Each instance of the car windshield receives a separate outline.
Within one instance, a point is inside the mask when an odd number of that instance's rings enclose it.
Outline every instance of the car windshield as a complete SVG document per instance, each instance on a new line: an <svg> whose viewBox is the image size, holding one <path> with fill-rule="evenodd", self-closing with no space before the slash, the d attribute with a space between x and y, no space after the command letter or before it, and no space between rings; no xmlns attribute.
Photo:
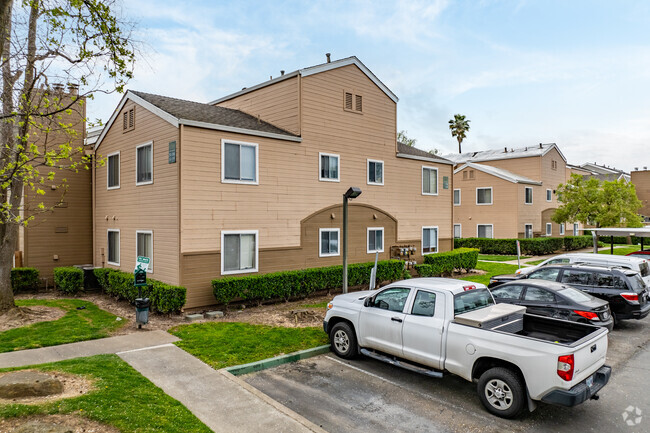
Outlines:
<svg viewBox="0 0 650 433"><path fill-rule="evenodd" d="M456 315L479 309L494 304L494 300L488 289L482 288L478 289L473 289L454 295L454 314Z"/></svg>
<svg viewBox="0 0 650 433"><path fill-rule="evenodd" d="M576 289L570 287L566 287L558 291L558 295L559 294L575 302L587 302L591 300L591 297Z"/></svg>

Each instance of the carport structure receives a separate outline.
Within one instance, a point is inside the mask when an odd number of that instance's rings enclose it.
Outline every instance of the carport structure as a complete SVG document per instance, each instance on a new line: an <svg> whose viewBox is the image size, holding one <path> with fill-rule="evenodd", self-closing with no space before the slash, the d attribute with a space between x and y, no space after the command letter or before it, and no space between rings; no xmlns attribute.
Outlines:
<svg viewBox="0 0 650 433"><path fill-rule="evenodd" d="M611 236L610 247L610 254L613 254L614 236L635 236L641 238L641 250L643 250L644 242L644 238L650 238L650 227L643 227L639 228L599 228L589 229L592 233L594 244L594 253L598 252L597 242L598 236Z"/></svg>

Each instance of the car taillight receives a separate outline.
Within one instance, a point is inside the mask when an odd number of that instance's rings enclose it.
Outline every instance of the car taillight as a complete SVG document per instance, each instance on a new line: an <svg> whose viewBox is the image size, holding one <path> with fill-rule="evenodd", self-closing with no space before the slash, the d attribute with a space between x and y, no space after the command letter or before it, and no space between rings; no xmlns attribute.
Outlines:
<svg viewBox="0 0 650 433"><path fill-rule="evenodd" d="M464 291L472 290L476 289L476 286L474 285L465 285L467 286L463 286Z"/></svg>
<svg viewBox="0 0 650 433"><path fill-rule="evenodd" d="M573 312L581 316L590 320L594 320L598 319L598 317L597 313L585 311L575 310L573 310Z"/></svg>
<svg viewBox="0 0 650 433"><path fill-rule="evenodd" d="M571 381L573 377L574 369L574 355L572 354L570 355L564 355L558 357L557 368L557 373L559 377L566 381Z"/></svg>
<svg viewBox="0 0 650 433"><path fill-rule="evenodd" d="M629 302L638 303L639 299L638 294L634 293L621 293L620 295L626 300Z"/></svg>

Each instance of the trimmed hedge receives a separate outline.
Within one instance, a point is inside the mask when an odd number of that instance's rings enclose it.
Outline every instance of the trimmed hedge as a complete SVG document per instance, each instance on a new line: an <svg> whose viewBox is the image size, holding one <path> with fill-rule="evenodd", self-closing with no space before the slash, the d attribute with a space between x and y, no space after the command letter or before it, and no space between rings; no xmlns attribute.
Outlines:
<svg viewBox="0 0 650 433"><path fill-rule="evenodd" d="M591 236L564 236L564 249L568 251L591 247L593 246L593 240Z"/></svg>
<svg viewBox="0 0 650 433"><path fill-rule="evenodd" d="M35 268L31 268L23 267L21 268L12 268L10 273L11 285L14 293L15 293L21 290L26 290L37 289L39 282L39 271Z"/></svg>
<svg viewBox="0 0 650 433"><path fill-rule="evenodd" d="M614 236L613 238L614 244L628 244L627 236ZM610 245L612 241L612 236L598 236L598 240L608 245ZM630 239L631 244L634 245L640 244L642 238L635 236L631 236ZM589 235L590 240L591 238L591 230L584 230L585 235ZM645 239L644 244L648 243Z"/></svg>
<svg viewBox="0 0 650 433"><path fill-rule="evenodd" d="M516 243L517 239L502 239L480 238L463 238L454 240L455 246L469 248L477 248L483 254L516 255ZM519 239L522 254L533 255L542 255L551 254L564 247L564 243L563 238L542 237L542 238Z"/></svg>
<svg viewBox="0 0 650 433"><path fill-rule="evenodd" d="M428 277L446 275L451 275L454 270L459 271L463 269L467 271L475 268L478 260L479 250L474 248L460 248L447 252L443 252L424 256L424 264L415 266L416 271L420 277Z"/></svg>
<svg viewBox="0 0 650 433"><path fill-rule="evenodd" d="M148 285L141 288L142 295L151 299L151 309L163 313L179 312L186 302L186 288L179 286L174 286L152 279L148 279ZM138 295L138 288L134 286L134 275L130 273L120 271L108 268L98 268L94 270L94 274L104 292L112 296L134 303Z"/></svg>
<svg viewBox="0 0 650 433"><path fill-rule="evenodd" d="M293 298L306 296L318 290L331 290L342 286L342 265L336 266L290 271L285 271L259 275L228 277L212 280L213 293L218 303L228 305L234 298L249 302L254 301L259 303L273 299L281 299L288 300ZM398 260L378 261L376 281L393 281L402 278L404 269L404 263ZM369 283L371 270L375 263L352 264L348 266L348 285L353 286Z"/></svg>
<svg viewBox="0 0 650 433"><path fill-rule="evenodd" d="M54 269L54 281L57 288L59 290L66 294L76 294L81 290L83 290L83 285L84 277L83 270L75 267L58 267Z"/></svg>

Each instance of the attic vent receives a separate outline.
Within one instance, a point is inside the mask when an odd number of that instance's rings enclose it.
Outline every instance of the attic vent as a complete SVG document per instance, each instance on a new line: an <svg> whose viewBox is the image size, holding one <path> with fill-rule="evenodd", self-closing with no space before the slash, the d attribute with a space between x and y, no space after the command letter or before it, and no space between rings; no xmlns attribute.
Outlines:
<svg viewBox="0 0 650 433"><path fill-rule="evenodd" d="M346 92L345 93L345 109L348 110L352 110L353 107L352 106L353 101L352 97L352 93Z"/></svg>
<svg viewBox="0 0 650 433"><path fill-rule="evenodd" d="M356 105L355 107L356 111L361 112L362 110L362 96L360 95L355 95L355 99Z"/></svg>
<svg viewBox="0 0 650 433"><path fill-rule="evenodd" d="M136 109L132 108L127 110L123 113L123 132L126 132L131 130L134 129L135 121L135 110Z"/></svg>
<svg viewBox="0 0 650 433"><path fill-rule="evenodd" d="M475 175L474 177L474 170L470 170L469 173L469 177L470 179L474 179Z"/></svg>

